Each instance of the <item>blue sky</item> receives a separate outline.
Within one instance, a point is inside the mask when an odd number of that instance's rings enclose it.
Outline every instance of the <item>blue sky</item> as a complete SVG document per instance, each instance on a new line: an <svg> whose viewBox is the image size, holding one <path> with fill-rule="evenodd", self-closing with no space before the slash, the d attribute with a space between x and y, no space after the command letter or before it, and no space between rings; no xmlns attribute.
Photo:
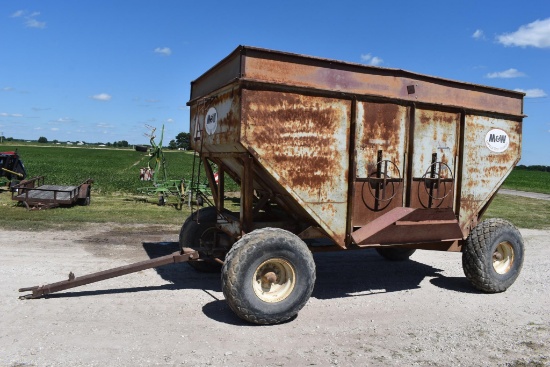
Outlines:
<svg viewBox="0 0 550 367"><path fill-rule="evenodd" d="M189 112L186 106L191 82L241 44L346 61L400 69L457 80L526 92L522 164L550 164L550 3L546 1L329 1L224 1L142 0L122 1L0 0L0 133L7 137L34 139L44 136L49 140L99 142L126 140L133 144L148 143L146 124L159 128L165 124L165 143L189 127Z"/></svg>

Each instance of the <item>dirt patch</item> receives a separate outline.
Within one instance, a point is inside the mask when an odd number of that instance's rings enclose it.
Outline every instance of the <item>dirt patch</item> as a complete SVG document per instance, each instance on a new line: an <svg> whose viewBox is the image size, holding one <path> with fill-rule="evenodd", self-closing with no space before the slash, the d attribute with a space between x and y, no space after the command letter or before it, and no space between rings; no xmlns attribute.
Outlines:
<svg viewBox="0 0 550 367"><path fill-rule="evenodd" d="M123 265L172 252L177 246L178 228L162 227L96 225L79 232L57 231L38 232L0 231L0 311L2 316L0 331L0 366L125 366L148 365L185 366L345 366L354 365L395 366L410 365L433 366L465 365L470 366L550 366L550 317L547 309L550 302L550 247L546 244L550 231L521 230L526 243L526 256L523 270L515 284L505 293L489 295L475 291L466 280L462 271L460 254L418 251L405 263L389 263L370 250L352 252L316 254L317 279L312 298L296 318L282 325L256 326L245 323L233 314L223 299L219 274L200 274L183 263L152 269L63 292L45 299L18 301L18 288L63 280L71 270L78 275Z"/></svg>

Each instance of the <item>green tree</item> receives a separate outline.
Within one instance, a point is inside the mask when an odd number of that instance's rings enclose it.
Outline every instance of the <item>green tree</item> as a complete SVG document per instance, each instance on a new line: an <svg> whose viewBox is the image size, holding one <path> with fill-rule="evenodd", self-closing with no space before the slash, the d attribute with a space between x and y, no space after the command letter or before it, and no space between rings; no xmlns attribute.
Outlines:
<svg viewBox="0 0 550 367"><path fill-rule="evenodd" d="M39 136L38 142L41 143L47 143L48 141L49 140L45 137L41 136L40 138Z"/></svg>
<svg viewBox="0 0 550 367"><path fill-rule="evenodd" d="M176 136L175 143L177 148L181 148L185 150L189 150L190 148L190 133L181 132Z"/></svg>
<svg viewBox="0 0 550 367"><path fill-rule="evenodd" d="M174 150L178 148L177 145L177 144L175 140L170 140L168 147L169 149Z"/></svg>

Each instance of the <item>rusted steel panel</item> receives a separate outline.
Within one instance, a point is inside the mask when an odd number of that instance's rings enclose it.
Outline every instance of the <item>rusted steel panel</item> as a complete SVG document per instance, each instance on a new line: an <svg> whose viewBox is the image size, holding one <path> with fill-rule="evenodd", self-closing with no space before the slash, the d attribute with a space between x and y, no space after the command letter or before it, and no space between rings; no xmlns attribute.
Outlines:
<svg viewBox="0 0 550 367"><path fill-rule="evenodd" d="M368 226L393 210L403 207L419 208L423 210L443 209L458 216L463 236L467 235L479 212L491 198L519 158L524 94L417 74L401 70L379 68L249 47L240 47L193 83L191 105L191 131L194 150L215 158L238 183L245 183L248 187L242 194L273 203L286 212L302 228L319 227L341 247L346 246L346 231ZM384 241L407 234L412 229L419 243L435 240L454 240L457 234L446 236L445 231L455 231L458 223L426 222L422 224L393 224L400 230L382 234ZM253 156L252 175L245 176L242 154ZM249 198L240 198L252 216L256 213ZM429 226L438 224L439 232L429 236Z"/></svg>
<svg viewBox="0 0 550 367"><path fill-rule="evenodd" d="M402 207L395 208L351 234L354 241L358 246L401 244L420 242L439 241L453 241L462 238L462 234L456 218L451 209L429 209L407 208Z"/></svg>
<svg viewBox="0 0 550 367"><path fill-rule="evenodd" d="M245 151L239 143L239 138L241 125L240 118L240 98L238 88L234 87L224 90L204 100L198 101L191 106L190 123L191 145L193 149L199 152L243 152Z"/></svg>
<svg viewBox="0 0 550 367"><path fill-rule="evenodd" d="M356 131L356 176L353 212L352 227L362 226L390 210L403 205L404 177L406 170L406 145L408 140L409 118L409 107L388 103L359 102L357 106Z"/></svg>
<svg viewBox="0 0 550 367"><path fill-rule="evenodd" d="M241 141L263 166L306 210L338 243L344 244L347 203L349 154L349 131L351 112L351 101L268 91L242 90L242 120Z"/></svg>
<svg viewBox="0 0 550 367"><path fill-rule="evenodd" d="M421 208L453 208L457 163L459 151L459 140L460 114L431 110L415 109L413 153L411 174L412 178L410 190L410 206Z"/></svg>
<svg viewBox="0 0 550 367"><path fill-rule="evenodd" d="M466 115L463 173L460 207L460 223L464 233L468 233L470 228L477 224L477 214L496 192L521 157L522 122L481 116Z"/></svg>
<svg viewBox="0 0 550 367"><path fill-rule="evenodd" d="M381 68L293 54L250 48L245 48L245 60L242 78L272 83L322 90L339 91L361 95L370 95L402 100L449 106L514 115L523 115L523 94L505 90L455 81L413 73L397 69Z"/></svg>
<svg viewBox="0 0 550 367"><path fill-rule="evenodd" d="M242 47L239 47L232 53L209 70L196 80L191 83L191 100L204 97L204 96L225 86L241 76L241 70L242 56L241 58Z"/></svg>

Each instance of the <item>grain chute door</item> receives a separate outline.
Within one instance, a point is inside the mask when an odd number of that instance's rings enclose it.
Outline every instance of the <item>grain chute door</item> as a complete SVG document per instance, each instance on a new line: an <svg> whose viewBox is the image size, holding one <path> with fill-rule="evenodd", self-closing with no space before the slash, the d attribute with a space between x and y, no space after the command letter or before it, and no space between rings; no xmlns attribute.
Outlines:
<svg viewBox="0 0 550 367"><path fill-rule="evenodd" d="M356 170L354 186L352 227L361 227L394 208L403 206L404 176L406 161L406 147L408 139L409 123L409 107L388 103L358 102L357 106L356 125Z"/></svg>
<svg viewBox="0 0 550 367"><path fill-rule="evenodd" d="M417 208L453 208L455 193L458 161L460 114L440 111L416 109L415 113L412 160L412 180L410 188L410 207Z"/></svg>

